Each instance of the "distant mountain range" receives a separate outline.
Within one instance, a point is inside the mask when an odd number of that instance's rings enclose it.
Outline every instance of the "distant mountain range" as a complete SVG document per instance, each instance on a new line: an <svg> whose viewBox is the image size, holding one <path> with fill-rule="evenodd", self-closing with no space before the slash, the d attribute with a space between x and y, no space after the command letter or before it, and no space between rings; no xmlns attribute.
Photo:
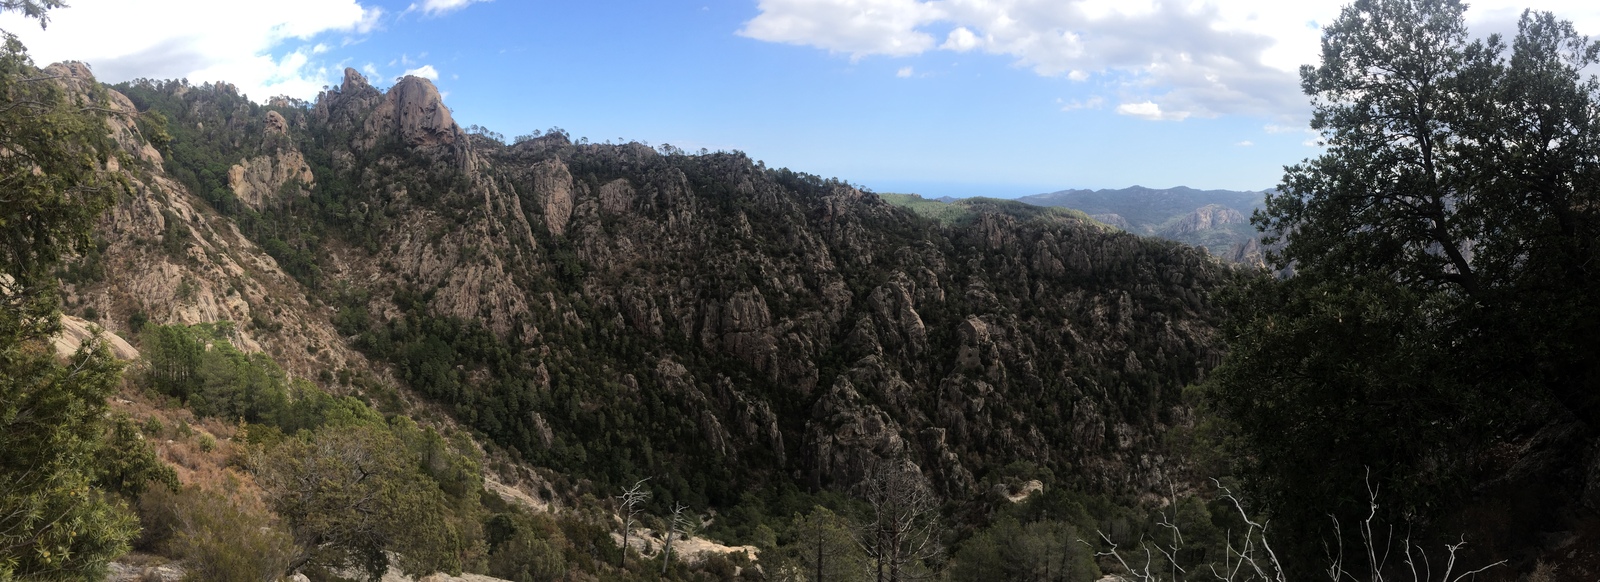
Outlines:
<svg viewBox="0 0 1600 582"><path fill-rule="evenodd" d="M1099 221L1132 233L1169 239L1204 248L1214 255L1241 262L1258 262L1260 258L1259 244L1252 244L1258 235L1248 219L1252 212L1264 205L1265 191L1200 190L1186 187L1159 189L1134 186L1116 190L1066 190L1022 197L1017 201L1038 206L1070 208L1084 212Z"/></svg>

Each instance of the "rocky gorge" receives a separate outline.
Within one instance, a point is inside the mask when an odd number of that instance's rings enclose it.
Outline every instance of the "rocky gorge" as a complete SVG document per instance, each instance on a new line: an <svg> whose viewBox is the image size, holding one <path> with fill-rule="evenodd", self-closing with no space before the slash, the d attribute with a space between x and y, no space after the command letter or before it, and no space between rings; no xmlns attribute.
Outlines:
<svg viewBox="0 0 1600 582"><path fill-rule="evenodd" d="M271 352L296 374L337 387L354 372L391 377L445 408L516 458L601 484L660 474L679 490L714 505L730 503L750 487L782 481L812 488L851 488L875 461L905 457L918 464L951 499L978 496L984 476L1016 461L1036 464L1093 491L1134 495L1159 489L1183 469L1161 449L1160 434L1188 418L1179 394L1219 357L1205 290L1220 283L1227 270L1197 250L1103 230L1091 221L991 213L946 226L920 218L848 183L765 166L737 152L688 155L668 146L576 143L561 130L507 144L461 130L429 81L411 76L382 91L353 70L314 103L251 104L229 86L139 82L119 87L139 110L161 112L175 137L164 158L151 147L134 173L142 187L104 225L105 256L131 266L70 287L73 306L93 308L108 329L127 332L129 319L169 322L232 321L241 345ZM218 152L214 160L184 158L191 144Z"/></svg>

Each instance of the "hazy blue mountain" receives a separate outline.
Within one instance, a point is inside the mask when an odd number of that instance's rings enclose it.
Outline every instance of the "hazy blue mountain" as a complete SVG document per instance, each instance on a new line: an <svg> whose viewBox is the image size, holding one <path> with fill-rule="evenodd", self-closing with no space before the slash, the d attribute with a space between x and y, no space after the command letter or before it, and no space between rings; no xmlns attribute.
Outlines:
<svg viewBox="0 0 1600 582"><path fill-rule="evenodd" d="M1070 208L1084 212L1099 221L1136 234L1164 238L1206 248L1216 256L1231 257L1257 234L1248 219L1252 212L1264 204L1265 191L1200 190L1186 187L1159 189L1134 186L1116 190L1066 190L1018 198L1021 202L1043 206Z"/></svg>

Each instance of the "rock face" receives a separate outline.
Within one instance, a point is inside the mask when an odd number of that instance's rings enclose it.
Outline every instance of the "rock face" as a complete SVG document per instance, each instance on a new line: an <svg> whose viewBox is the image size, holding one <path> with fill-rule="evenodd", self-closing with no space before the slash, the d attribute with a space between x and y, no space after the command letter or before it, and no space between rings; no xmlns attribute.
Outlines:
<svg viewBox="0 0 1600 582"><path fill-rule="evenodd" d="M1237 224L1247 224L1250 220L1237 210L1216 204L1209 204L1193 211L1175 223L1165 228L1160 232L1161 236L1168 238L1174 238Z"/></svg>
<svg viewBox="0 0 1600 582"><path fill-rule="evenodd" d="M66 334L57 341L59 349L73 349L88 333L87 323L73 315L96 314L94 324L103 328L113 353L124 359L137 358L137 351L123 339L136 337L131 322L139 320L155 324L231 323L232 341L243 350L268 352L294 376L315 379L321 371L341 369L376 370L363 355L346 344L331 324L331 311L313 304L305 288L281 269L276 259L242 234L236 225L167 174L163 157L132 124L138 110L128 96L107 89L104 106L118 114L106 116L112 136L138 168L108 164L107 171L120 173L130 187L99 225L101 275L64 280ZM265 205L284 182L297 180L309 188L315 177L287 135L288 121L276 112L261 111L255 120L262 129L245 137L252 148L280 148L274 155L248 160L235 168L246 195L239 198ZM53 65L46 70L62 76L63 85L88 99L95 83L86 66L71 63ZM204 90L184 88L193 98L193 111L214 109L220 101L243 100L225 83Z"/></svg>
<svg viewBox="0 0 1600 582"><path fill-rule="evenodd" d="M119 322L138 309L155 321L236 321L242 343L280 354L298 371L370 366L357 345L407 383L524 458L583 479L617 480L651 474L671 486L726 504L750 488L788 480L812 487L849 489L879 463L912 462L949 498L980 496L984 475L1021 460L1048 469L1088 490L1133 493L1150 492L1179 469L1161 451L1159 434L1184 420L1179 394L1215 361L1214 318L1202 295L1224 277L1214 261L1191 249L1117 233L1062 212L1031 218L979 210L971 222L941 227L841 182L765 167L740 154L685 155L643 146L572 144L562 131L509 146L461 133L430 82L409 77L382 93L348 70L343 83L307 109L233 107L206 126L251 131L259 143L221 153L242 160L230 180L237 198L267 219L305 227L273 231L282 240L247 241L226 218L158 174L106 225L113 252L137 268L105 285L75 291ZM306 215L274 198L297 182L334 202L324 214ZM186 88L173 123L200 123L191 117L227 88ZM316 261L294 280L277 267L291 261ZM170 235L173 254L157 250Z"/></svg>
<svg viewBox="0 0 1600 582"><path fill-rule="evenodd" d="M1231 262L1248 265L1260 268L1267 268L1265 250L1258 238L1252 238L1231 248L1227 257Z"/></svg>
<svg viewBox="0 0 1600 582"><path fill-rule="evenodd" d="M541 198L545 226L549 233L558 236L564 235L574 207L572 177L567 167L558 159L535 165L532 169L532 189L536 196Z"/></svg>
<svg viewBox="0 0 1600 582"><path fill-rule="evenodd" d="M139 358L139 352L120 336L113 333L104 332L97 325L79 318L68 315L61 318L62 330L51 340L59 357L71 357L81 345L97 336L104 342L114 357L120 360L131 361Z"/></svg>
<svg viewBox="0 0 1600 582"><path fill-rule="evenodd" d="M315 183L315 177L301 153L295 149L283 149L272 155L265 155L243 160L229 169L227 180L230 188L240 202L258 211L276 199L287 183L296 191L290 195L304 195ZM272 116L279 115L275 112L268 112L268 132L285 130L273 130ZM282 116L277 116L278 123L283 123Z"/></svg>
<svg viewBox="0 0 1600 582"><path fill-rule="evenodd" d="M373 136L396 135L411 146L432 146L453 144L460 138L461 130L456 126L437 89L429 80L413 76L405 76L387 92L384 100L369 116L366 129ZM350 83L350 72L346 71L346 83Z"/></svg>

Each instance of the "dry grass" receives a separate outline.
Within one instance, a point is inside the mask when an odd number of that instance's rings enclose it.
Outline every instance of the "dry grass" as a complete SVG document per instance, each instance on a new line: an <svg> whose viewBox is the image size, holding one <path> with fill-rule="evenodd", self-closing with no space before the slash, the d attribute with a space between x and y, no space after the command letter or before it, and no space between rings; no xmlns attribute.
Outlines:
<svg viewBox="0 0 1600 582"><path fill-rule="evenodd" d="M244 454L243 444L234 440L239 432L239 425L214 418L201 419L169 398L138 389L130 382L125 382L120 394L112 400L114 413L125 414L142 427L152 417L164 427L160 435L146 435L158 457L175 469L181 484L198 486L203 489L224 492L247 505L262 507L261 494L251 475L240 467L238 461ZM203 443L208 438L215 444L208 451Z"/></svg>

